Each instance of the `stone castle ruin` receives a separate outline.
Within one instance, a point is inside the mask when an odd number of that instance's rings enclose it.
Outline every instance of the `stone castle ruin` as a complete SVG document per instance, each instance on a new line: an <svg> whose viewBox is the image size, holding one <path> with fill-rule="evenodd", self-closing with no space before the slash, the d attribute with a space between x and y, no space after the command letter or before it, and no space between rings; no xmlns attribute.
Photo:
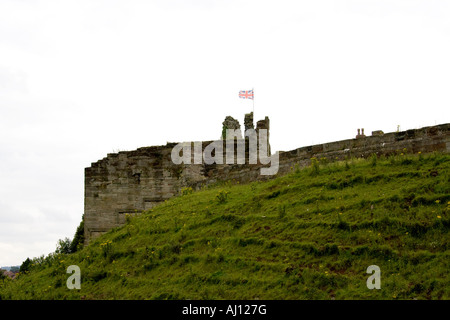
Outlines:
<svg viewBox="0 0 450 320"><path fill-rule="evenodd" d="M181 188L188 187L195 189L221 181L234 180L243 183L269 179L289 172L294 165L301 167L308 166L312 157L336 160L344 160L350 157L367 157L373 154L382 155L389 155L406 149L408 153L441 151L447 153L450 149L450 123L435 126L385 134L381 131L373 131L371 136L364 136L364 129L358 131L357 138L304 147L285 152L278 152L279 161L278 174L273 176L260 174L260 169L268 166L259 162L254 164L249 158L250 140L243 135L244 139L234 139L235 152L239 143L243 143L245 150L245 163L221 164L210 164L195 162L193 153L191 164L175 164L171 157L173 149L178 143L168 143L163 146L144 147L133 151L124 151L110 154L85 169L85 188L84 223L85 245L100 235L114 228L125 224L125 215L143 212L172 197L180 194ZM216 143L226 144L225 129L242 129L238 121L231 117L225 117L221 138ZM267 130L267 139L269 139L270 124L269 117L256 123L256 132L262 129ZM201 142L187 142L183 143L193 148L201 148L203 152L213 141L203 141ZM244 123L245 130L254 129L253 120L253 113L245 114ZM268 144L268 155L271 155L270 144Z"/></svg>

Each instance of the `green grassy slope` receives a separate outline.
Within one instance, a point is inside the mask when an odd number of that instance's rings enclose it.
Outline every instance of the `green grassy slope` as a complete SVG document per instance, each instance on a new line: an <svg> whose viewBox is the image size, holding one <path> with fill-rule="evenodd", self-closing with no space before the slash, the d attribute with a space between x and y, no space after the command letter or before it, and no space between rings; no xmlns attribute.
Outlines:
<svg viewBox="0 0 450 320"><path fill-rule="evenodd" d="M172 199L141 215L129 218L127 224L104 235L79 252L69 255L55 254L33 260L34 265L29 273L20 275L15 281L4 280L0 285L0 298L5 299L332 299L449 299L449 213L450 208L449 155L432 154L423 156L401 155L381 159L355 160L314 166L300 170L292 167L292 173L267 182L255 182L244 186L231 182L193 193L188 189L183 190L184 195ZM81 270L81 290L69 290L66 286L68 265L78 265ZM381 270L381 290L368 290L366 268L377 264Z"/></svg>

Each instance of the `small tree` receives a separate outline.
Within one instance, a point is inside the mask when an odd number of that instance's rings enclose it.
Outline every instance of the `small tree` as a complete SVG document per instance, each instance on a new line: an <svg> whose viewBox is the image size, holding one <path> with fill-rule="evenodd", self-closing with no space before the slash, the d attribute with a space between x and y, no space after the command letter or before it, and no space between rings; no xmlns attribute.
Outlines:
<svg viewBox="0 0 450 320"><path fill-rule="evenodd" d="M7 279L7 276L5 275L3 270L1 268L0 270L0 282L1 282Z"/></svg>
<svg viewBox="0 0 450 320"><path fill-rule="evenodd" d="M20 273L24 273L29 271L32 263L30 259L28 257L22 264L20 267L19 271Z"/></svg>
<svg viewBox="0 0 450 320"><path fill-rule="evenodd" d="M71 240L70 239L66 237L64 240L60 239L58 240L57 247L55 253L60 254L70 254L71 252L70 248L71 244Z"/></svg>
<svg viewBox="0 0 450 320"><path fill-rule="evenodd" d="M84 215L83 213L82 219L79 226L78 226L75 234L73 240L70 245L70 252L73 253L79 250L83 247L84 243Z"/></svg>

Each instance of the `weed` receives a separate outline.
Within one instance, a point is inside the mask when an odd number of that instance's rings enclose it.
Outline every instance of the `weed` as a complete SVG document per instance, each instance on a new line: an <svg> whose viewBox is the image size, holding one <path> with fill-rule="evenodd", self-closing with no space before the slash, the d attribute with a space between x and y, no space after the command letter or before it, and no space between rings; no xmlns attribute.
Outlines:
<svg viewBox="0 0 450 320"><path fill-rule="evenodd" d="M316 157L312 157L314 158L311 158L311 166L310 164L311 169L310 174L313 176L315 176L319 174L319 162Z"/></svg>
<svg viewBox="0 0 450 320"><path fill-rule="evenodd" d="M185 196L186 195L192 194L193 192L193 191L192 187L185 187L181 189L181 195Z"/></svg>
<svg viewBox="0 0 450 320"><path fill-rule="evenodd" d="M370 162L372 167L376 167L377 163L377 156L374 152L371 156L370 161L372 162Z"/></svg>
<svg viewBox="0 0 450 320"><path fill-rule="evenodd" d="M109 240L100 244L100 245L102 252L103 257L108 257L113 251L112 245L112 241L110 240Z"/></svg>
<svg viewBox="0 0 450 320"><path fill-rule="evenodd" d="M229 192L221 190L216 194L216 198L219 204L222 204L227 202L228 198L228 196Z"/></svg>

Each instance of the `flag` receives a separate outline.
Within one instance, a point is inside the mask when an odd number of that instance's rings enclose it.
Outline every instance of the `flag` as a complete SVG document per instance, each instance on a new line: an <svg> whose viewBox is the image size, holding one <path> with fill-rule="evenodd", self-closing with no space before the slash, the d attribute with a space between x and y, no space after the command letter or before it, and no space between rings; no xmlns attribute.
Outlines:
<svg viewBox="0 0 450 320"><path fill-rule="evenodd" d="M254 94L253 90L250 90L246 91L240 91L239 94L239 98L246 99L254 99Z"/></svg>

